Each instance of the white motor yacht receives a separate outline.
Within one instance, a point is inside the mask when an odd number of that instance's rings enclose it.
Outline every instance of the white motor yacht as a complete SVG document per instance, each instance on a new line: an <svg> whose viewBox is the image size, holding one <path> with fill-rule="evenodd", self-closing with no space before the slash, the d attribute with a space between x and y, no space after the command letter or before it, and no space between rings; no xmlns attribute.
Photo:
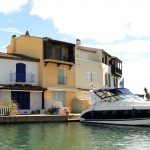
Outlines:
<svg viewBox="0 0 150 150"><path fill-rule="evenodd" d="M103 88L105 89L93 90L90 91L91 99L94 103L91 107L83 111L80 116L80 121L83 122L88 123L107 124L126 125L142 125L140 126L150 125L150 101L147 101L129 91L129 89L123 88Z"/></svg>

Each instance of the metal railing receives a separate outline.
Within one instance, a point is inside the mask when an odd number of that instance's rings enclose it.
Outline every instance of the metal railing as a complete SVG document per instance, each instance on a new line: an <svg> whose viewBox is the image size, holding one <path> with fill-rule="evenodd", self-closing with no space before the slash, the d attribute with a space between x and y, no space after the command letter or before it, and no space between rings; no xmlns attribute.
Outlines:
<svg viewBox="0 0 150 150"><path fill-rule="evenodd" d="M35 75L33 74L26 74L14 73L10 73L10 82L20 82L31 83L35 83Z"/></svg>
<svg viewBox="0 0 150 150"><path fill-rule="evenodd" d="M0 116L7 115L8 115L10 111L10 107L8 107L0 106Z"/></svg>

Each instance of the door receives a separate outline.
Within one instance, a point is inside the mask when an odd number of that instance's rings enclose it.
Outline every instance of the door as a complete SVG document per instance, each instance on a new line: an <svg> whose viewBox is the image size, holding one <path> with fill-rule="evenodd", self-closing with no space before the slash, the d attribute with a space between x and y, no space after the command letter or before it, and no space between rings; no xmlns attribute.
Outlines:
<svg viewBox="0 0 150 150"><path fill-rule="evenodd" d="M61 49L60 48L56 48L55 51L55 59L57 60L61 60Z"/></svg>
<svg viewBox="0 0 150 150"><path fill-rule="evenodd" d="M75 101L73 104L73 112L76 113L81 113L83 109L83 105L81 101Z"/></svg>
<svg viewBox="0 0 150 150"><path fill-rule="evenodd" d="M16 82L26 82L26 65L22 63L17 63L16 66Z"/></svg>
<svg viewBox="0 0 150 150"><path fill-rule="evenodd" d="M24 92L12 91L11 94L11 99L17 103L20 110L21 109L30 109L30 92Z"/></svg>

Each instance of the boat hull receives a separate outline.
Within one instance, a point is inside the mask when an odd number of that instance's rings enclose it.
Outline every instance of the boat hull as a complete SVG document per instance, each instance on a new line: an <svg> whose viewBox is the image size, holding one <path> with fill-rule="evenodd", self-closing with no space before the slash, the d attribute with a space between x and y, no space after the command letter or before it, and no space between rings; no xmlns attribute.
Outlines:
<svg viewBox="0 0 150 150"><path fill-rule="evenodd" d="M105 124L118 125L124 125L139 126L150 126L150 118L140 118L124 119L109 119L111 120L103 119L88 119L80 118L80 122L87 123L101 124Z"/></svg>

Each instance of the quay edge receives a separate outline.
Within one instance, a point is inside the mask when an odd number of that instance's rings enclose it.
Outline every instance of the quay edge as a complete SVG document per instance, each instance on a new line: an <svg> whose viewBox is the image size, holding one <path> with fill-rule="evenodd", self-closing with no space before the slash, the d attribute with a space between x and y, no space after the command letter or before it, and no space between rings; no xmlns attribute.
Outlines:
<svg viewBox="0 0 150 150"><path fill-rule="evenodd" d="M18 115L14 116L0 116L0 124L5 124L20 123L41 123L48 122L46 123L53 122L70 122L79 121L79 115L73 116L75 115Z"/></svg>

